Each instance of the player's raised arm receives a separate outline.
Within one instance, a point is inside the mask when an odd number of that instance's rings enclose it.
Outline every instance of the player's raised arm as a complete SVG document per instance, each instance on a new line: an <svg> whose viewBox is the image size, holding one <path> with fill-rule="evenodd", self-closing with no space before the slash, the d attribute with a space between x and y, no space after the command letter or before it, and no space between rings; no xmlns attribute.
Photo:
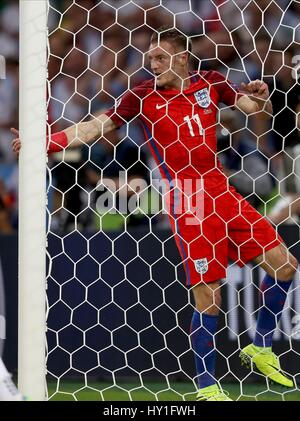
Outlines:
<svg viewBox="0 0 300 421"><path fill-rule="evenodd" d="M51 138L47 138L47 144L48 152L50 153L62 151L65 147L73 148L77 148L85 144L87 144L103 136L117 127L113 120L106 115L102 113L89 121L80 123L72 126L60 132L52 134ZM21 148L21 142L18 129L12 128L11 131L16 137L12 143L13 151L18 155Z"/></svg>
<svg viewBox="0 0 300 421"><path fill-rule="evenodd" d="M86 122L83 122L65 129L63 132L67 138L67 143L68 147L74 148L79 147L86 143L90 143L100 138L115 129L116 129L116 125L107 115L103 113Z"/></svg>
<svg viewBox="0 0 300 421"><path fill-rule="evenodd" d="M145 88L137 87L130 91L128 91L118 100L114 106L105 113L101 113L97 116L86 122L82 122L74 125L60 132L52 134L50 139L47 136L47 148L49 153L58 152L62 151L65 147L72 148L76 148L94 141L102 137L106 134L130 121L140 113L141 107L141 99L146 90ZM12 133L16 136L12 144L14 152L18 155L21 148L21 141L19 135L19 131L15 129L11 129Z"/></svg>
<svg viewBox="0 0 300 421"><path fill-rule="evenodd" d="M273 109L272 104L269 98L270 96L268 85L264 82L259 80L255 80L247 84L242 83L243 90L246 95L241 96L237 99L236 103L236 107L242 111L247 114L257 114L257 117L264 119L269 119L272 117Z"/></svg>

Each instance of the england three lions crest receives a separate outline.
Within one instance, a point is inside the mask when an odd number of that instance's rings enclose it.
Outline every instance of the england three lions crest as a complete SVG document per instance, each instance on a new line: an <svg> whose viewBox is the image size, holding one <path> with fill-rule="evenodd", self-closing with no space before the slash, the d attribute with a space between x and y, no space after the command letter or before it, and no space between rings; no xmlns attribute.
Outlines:
<svg viewBox="0 0 300 421"><path fill-rule="evenodd" d="M211 104L211 100L208 88L204 88L204 89L198 91L194 94L195 96L195 98L199 105L203 108L208 108L210 105Z"/></svg>
<svg viewBox="0 0 300 421"><path fill-rule="evenodd" d="M207 258L203 258L194 261L196 271L200 274L205 274L208 270L208 263Z"/></svg>

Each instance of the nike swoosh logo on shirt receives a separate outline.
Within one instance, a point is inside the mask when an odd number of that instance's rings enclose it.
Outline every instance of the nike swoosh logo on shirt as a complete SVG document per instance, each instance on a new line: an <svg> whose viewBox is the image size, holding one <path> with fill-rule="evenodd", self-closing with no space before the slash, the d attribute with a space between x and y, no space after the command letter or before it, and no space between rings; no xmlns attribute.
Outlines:
<svg viewBox="0 0 300 421"><path fill-rule="evenodd" d="M157 103L156 108L157 110L161 109L167 106L167 104L160 105L158 104Z"/></svg>

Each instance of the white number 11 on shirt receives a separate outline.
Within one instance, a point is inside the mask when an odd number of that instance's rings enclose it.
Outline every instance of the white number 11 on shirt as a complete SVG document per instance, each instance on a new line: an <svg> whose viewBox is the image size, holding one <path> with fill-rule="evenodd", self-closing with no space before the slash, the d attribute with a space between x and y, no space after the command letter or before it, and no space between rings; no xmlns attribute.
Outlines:
<svg viewBox="0 0 300 421"><path fill-rule="evenodd" d="M192 120L194 120L197 124L199 129L199 133L202 137L204 133L204 132L199 115L197 114L196 114L192 116ZM195 135L192 123L190 116L185 116L184 119L185 122L187 122L190 132L190 135L193 137L195 137Z"/></svg>

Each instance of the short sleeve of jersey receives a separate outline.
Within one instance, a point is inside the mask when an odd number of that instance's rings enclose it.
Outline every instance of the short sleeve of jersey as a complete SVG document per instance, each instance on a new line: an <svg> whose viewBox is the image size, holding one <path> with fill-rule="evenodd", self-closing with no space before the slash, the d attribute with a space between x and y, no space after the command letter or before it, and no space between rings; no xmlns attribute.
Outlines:
<svg viewBox="0 0 300 421"><path fill-rule="evenodd" d="M143 90L141 87L137 87L132 90L128 91L122 96L117 100L115 105L105 113L116 125L117 127L121 127L125 123L130 121L141 113L142 109L142 96L141 94Z"/></svg>
<svg viewBox="0 0 300 421"><path fill-rule="evenodd" d="M239 90L238 86L227 79L220 73L215 71L211 71L213 72L209 72L206 78L210 84L211 84L218 93L221 102L229 106L234 106L238 97L243 96L243 95Z"/></svg>

